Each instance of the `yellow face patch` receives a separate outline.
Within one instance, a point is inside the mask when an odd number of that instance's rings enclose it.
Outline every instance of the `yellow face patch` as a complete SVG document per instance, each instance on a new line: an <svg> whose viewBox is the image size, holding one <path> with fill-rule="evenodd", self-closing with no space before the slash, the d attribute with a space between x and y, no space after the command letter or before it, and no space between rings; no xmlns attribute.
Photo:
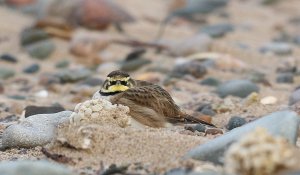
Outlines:
<svg viewBox="0 0 300 175"><path fill-rule="evenodd" d="M109 86L107 91L110 92L125 91L130 88L128 86L120 85L111 85L113 86Z"/></svg>

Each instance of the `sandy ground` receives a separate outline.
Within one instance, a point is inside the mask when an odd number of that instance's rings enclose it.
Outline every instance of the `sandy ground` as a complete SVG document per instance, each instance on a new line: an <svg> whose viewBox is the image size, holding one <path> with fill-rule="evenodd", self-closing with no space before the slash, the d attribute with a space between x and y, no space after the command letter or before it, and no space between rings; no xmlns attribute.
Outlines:
<svg viewBox="0 0 300 175"><path fill-rule="evenodd" d="M217 15L211 15L206 18L208 23L214 23L226 21L239 26L235 31L228 34L224 38L214 40L210 51L229 55L245 62L251 69L260 71L266 74L266 79L270 82L271 86L260 85L259 97L273 96L277 98L278 102L272 105L263 105L259 103L246 104L248 100L231 97L221 99L211 92L215 89L197 84L202 79L186 79L178 80L173 84L165 87L180 106L188 110L195 110L201 103L206 102L216 105L224 104L229 108L228 112L217 113L212 119L212 123L223 129L231 116L243 116L249 121L278 110L287 108L290 93L300 84L300 79L297 75L293 84L276 84L276 69L287 60L298 60L300 53L300 47L294 47L291 56L262 55L258 50L263 44L270 41L283 29L292 33L296 32L288 23L291 18L300 15L300 0L286 0L272 6L265 6L257 5L257 1L249 1L232 0L226 10L230 17L225 19ZM58 39L54 39L56 46L56 51L49 59L39 62L41 66L39 73L32 75L26 75L22 73L23 67L37 61L29 57L19 45L19 36L22 29L28 26L35 20L31 17L0 7L0 53L11 53L19 59L18 64L12 64L0 61L1 65L15 70L17 74L14 78L4 81L5 93L0 95L0 103L10 107L10 111L6 112L0 108L0 119L12 114L19 116L26 105L50 105L59 101L66 109L73 110L77 102L87 100L90 96L81 96L75 97L69 92L74 88L74 84L59 85L55 91L49 91L49 98L38 98L33 95L44 88L38 84L38 77L45 72L55 72L55 64L63 58L71 61L71 67L80 67L83 58L77 58L69 53L70 42ZM165 129L149 129L148 135L140 135L136 132L125 131L120 133L123 137L116 143L103 156L98 156L85 160L79 158L102 153L78 152L66 148L54 149L55 153L61 153L61 149L76 161L65 164L80 171L90 167L96 170L101 161L107 166L112 163L122 164L142 162L143 166L147 165L159 171L167 170L172 161L176 162L188 150L217 136L198 134L186 131L182 127ZM135 38L145 41L152 41L158 31L159 23L167 14L169 1L154 0L150 1L130 0L123 1L119 0L118 3L137 17L138 23L125 25L126 31ZM192 36L198 31L199 25L180 20L176 20L167 27L164 39L174 41ZM159 66L169 71L174 64L174 57L149 50L145 56L154 62L137 71L131 73L133 77L145 75L148 69ZM0 160L35 159L50 159L41 152L41 146L30 149L12 149L0 152ZM125 55L131 51L130 47L112 44L100 53L104 60L115 61L120 61ZM207 76L217 77L221 80L239 79L247 77L249 73L244 71L224 71L215 69L208 72ZM23 80L27 81L30 88L29 94L33 97L26 100L14 100L7 97L9 95L14 95L28 92L19 92ZM117 35L114 28L110 28L105 32L112 35ZM248 46L248 50L236 47L239 42ZM199 162L199 167L208 166L213 169L217 167ZM106 73L99 73L92 76L103 78ZM158 74L162 84L164 74ZM97 88L90 88L91 95ZM130 149L132 144L139 150ZM0 132L5 128L0 124ZM78 29L78 31L85 31L85 29Z"/></svg>

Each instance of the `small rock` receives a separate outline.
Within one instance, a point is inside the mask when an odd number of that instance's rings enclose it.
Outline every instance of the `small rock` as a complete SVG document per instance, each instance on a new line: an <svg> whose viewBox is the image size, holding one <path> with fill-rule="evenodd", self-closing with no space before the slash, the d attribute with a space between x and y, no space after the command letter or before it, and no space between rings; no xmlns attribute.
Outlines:
<svg viewBox="0 0 300 175"><path fill-rule="evenodd" d="M206 34L207 34L212 37L216 38L224 36L226 33L231 32L234 30L234 26L232 24L226 23L220 23L222 24L217 24L205 26L199 31Z"/></svg>
<svg viewBox="0 0 300 175"><path fill-rule="evenodd" d="M66 110L63 107L59 106L28 106L24 109L25 111L25 118L27 118L27 117L39 114L49 114L61 112Z"/></svg>
<svg viewBox="0 0 300 175"><path fill-rule="evenodd" d="M278 74L276 79L277 83L283 83L292 84L294 81L294 75L291 73L281 73L279 74Z"/></svg>
<svg viewBox="0 0 300 175"><path fill-rule="evenodd" d="M266 53L270 52L278 55L287 55L292 53L292 46L290 44L282 42L271 42L273 43L269 43L262 47L260 50L262 53Z"/></svg>
<svg viewBox="0 0 300 175"><path fill-rule="evenodd" d="M261 104L265 105L269 105L277 103L277 101L278 101L276 97L271 96L267 96L267 97L262 98L260 101Z"/></svg>
<svg viewBox="0 0 300 175"><path fill-rule="evenodd" d="M202 124L198 124L194 126L193 129L199 132L205 132L206 128L206 126Z"/></svg>
<svg viewBox="0 0 300 175"><path fill-rule="evenodd" d="M55 66L57 68L65 68L69 66L70 64L71 63L67 60L62 60L58 62L57 62Z"/></svg>
<svg viewBox="0 0 300 175"><path fill-rule="evenodd" d="M300 101L300 88L297 88L291 95L289 99L289 105L291 105L295 104Z"/></svg>
<svg viewBox="0 0 300 175"><path fill-rule="evenodd" d="M186 75L191 75L196 78L200 78L204 76L207 72L207 71L206 67L201 64L201 62L197 61L187 61L189 62L180 63L175 66L171 74L172 77L175 77L180 78Z"/></svg>
<svg viewBox="0 0 300 175"><path fill-rule="evenodd" d="M125 59L126 61L130 61L141 58L146 52L146 49L144 48L138 48L134 50L127 55Z"/></svg>
<svg viewBox="0 0 300 175"><path fill-rule="evenodd" d="M296 45L300 46L300 35L295 37L294 37L293 41Z"/></svg>
<svg viewBox="0 0 300 175"><path fill-rule="evenodd" d="M67 121L69 117L72 113L71 111L64 111L59 113L51 114L42 114L34 115L24 119L24 120L17 124L13 124L8 127L3 131L2 142L2 149L20 147L28 148L38 146L44 145L48 143L54 138L55 134L55 128L61 123Z"/></svg>
<svg viewBox="0 0 300 175"><path fill-rule="evenodd" d="M4 67L0 67L0 79L7 79L12 77L16 74L15 73L12 69L9 69Z"/></svg>
<svg viewBox="0 0 300 175"><path fill-rule="evenodd" d="M205 131L205 136L208 135L212 135L223 134L223 133L222 129L216 128L207 128Z"/></svg>
<svg viewBox="0 0 300 175"><path fill-rule="evenodd" d="M201 113L206 115L213 116L215 115L215 113L213 109L211 104L203 103L205 104L201 104L197 109L197 111L199 111Z"/></svg>
<svg viewBox="0 0 300 175"><path fill-rule="evenodd" d="M191 158L204 161L209 161L218 164L224 164L223 160L224 154L231 144L235 142L241 138L246 134L253 131L255 128L260 127L265 128L271 135L275 136L279 136L283 137L289 141L290 143L295 144L298 136L298 130L300 122L300 119L297 113L290 111L279 111L266 116L256 120L241 127L235 129L225 134L203 144L202 144L188 152L185 156L186 159Z"/></svg>
<svg viewBox="0 0 300 175"><path fill-rule="evenodd" d="M42 90L37 92L33 95L36 97L41 98L46 98L50 95L49 94L47 90Z"/></svg>
<svg viewBox="0 0 300 175"><path fill-rule="evenodd" d="M237 116L233 116L235 117L231 117L228 123L226 128L229 130L231 130L235 128L239 127L247 123L247 122L244 118Z"/></svg>
<svg viewBox="0 0 300 175"><path fill-rule="evenodd" d="M26 73L30 74L35 73L39 71L40 67L38 64L33 64L23 70L24 73Z"/></svg>
<svg viewBox="0 0 300 175"><path fill-rule="evenodd" d="M41 171L43 175L76 175L75 173L70 170L65 166L56 163L45 161L44 161L43 161L21 160L23 161L11 161L1 162L0 165L0 174L5 175L41 175Z"/></svg>
<svg viewBox="0 0 300 175"><path fill-rule="evenodd" d="M81 85L87 85L93 87L97 86L101 86L103 84L103 80L98 78L87 78L87 79L79 83Z"/></svg>
<svg viewBox="0 0 300 175"><path fill-rule="evenodd" d="M45 31L38 29L24 29L26 30L22 31L21 36L21 44L22 46L26 46L40 41L45 40L49 38L49 36Z"/></svg>
<svg viewBox="0 0 300 175"><path fill-rule="evenodd" d="M200 83L201 85L214 86L218 86L221 82L217 79L212 77L210 77L203 79Z"/></svg>
<svg viewBox="0 0 300 175"><path fill-rule="evenodd" d="M6 61L8 62L15 63L19 61L13 56L9 54L4 54L0 56L0 60Z"/></svg>
<svg viewBox="0 0 300 175"><path fill-rule="evenodd" d="M48 86L52 84L59 84L61 82L59 77L56 76L51 74L44 74L40 76L39 79L39 84L43 86Z"/></svg>
<svg viewBox="0 0 300 175"><path fill-rule="evenodd" d="M7 97L13 99L18 100L26 100L26 96L20 95L10 95Z"/></svg>
<svg viewBox="0 0 300 175"><path fill-rule="evenodd" d="M91 71L88 69L84 68L81 68L77 69L69 69L63 70L60 72L56 74L55 75L60 79L61 83L65 83L74 82L84 79L90 76L91 75Z"/></svg>
<svg viewBox="0 0 300 175"><path fill-rule="evenodd" d="M49 57L55 49L55 47L54 43L50 40L43 40L45 41L40 41L26 46L25 48L31 57L36 58L42 60L43 60Z"/></svg>
<svg viewBox="0 0 300 175"><path fill-rule="evenodd" d="M216 91L218 95L222 98L223 98L229 95L235 96L243 98L246 97L253 92L257 92L259 91L259 87L255 84L248 80L232 80L221 84L217 89Z"/></svg>
<svg viewBox="0 0 300 175"><path fill-rule="evenodd" d="M143 58L138 58L140 59L136 59L128 61L123 62L121 66L121 70L131 72L129 71L133 71L137 70L143 66L151 63L151 61Z"/></svg>

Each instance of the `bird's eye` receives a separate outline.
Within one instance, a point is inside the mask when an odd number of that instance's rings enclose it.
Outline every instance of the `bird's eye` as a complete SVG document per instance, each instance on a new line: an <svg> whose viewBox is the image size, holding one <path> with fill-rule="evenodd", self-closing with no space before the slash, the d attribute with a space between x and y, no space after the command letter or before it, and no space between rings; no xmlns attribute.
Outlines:
<svg viewBox="0 0 300 175"><path fill-rule="evenodd" d="M110 85L116 85L117 82L116 81L112 81L111 83L110 81Z"/></svg>

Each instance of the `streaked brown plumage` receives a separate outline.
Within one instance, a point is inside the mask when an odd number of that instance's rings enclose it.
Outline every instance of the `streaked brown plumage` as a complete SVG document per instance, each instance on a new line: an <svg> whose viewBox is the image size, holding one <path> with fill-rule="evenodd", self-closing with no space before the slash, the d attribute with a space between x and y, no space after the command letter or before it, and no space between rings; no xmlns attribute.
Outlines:
<svg viewBox="0 0 300 175"><path fill-rule="evenodd" d="M168 92L159 86L146 81L134 80L130 78L128 74L120 71L114 71L108 75L108 79L104 83L100 92L101 95L106 97L109 96L109 101L114 104L121 104L130 107L130 115L137 121L145 125L152 127L165 127L169 123L178 123L188 121L193 122L197 122L202 123L213 126L213 125L193 117L181 111L172 98ZM125 80L126 78L127 84L123 82L124 86L119 83ZM118 83L116 82L121 81Z"/></svg>

